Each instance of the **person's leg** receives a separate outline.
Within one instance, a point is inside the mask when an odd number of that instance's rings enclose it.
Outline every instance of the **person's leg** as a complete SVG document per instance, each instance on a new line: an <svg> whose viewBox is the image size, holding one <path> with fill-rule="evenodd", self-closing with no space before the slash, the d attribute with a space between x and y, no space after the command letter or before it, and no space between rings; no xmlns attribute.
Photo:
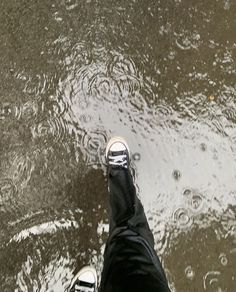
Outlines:
<svg viewBox="0 0 236 292"><path fill-rule="evenodd" d="M149 227L143 207L141 203L136 194L136 190L134 185L132 176L129 169L123 168L114 168L110 167L108 171L108 181L111 218L110 219L110 237L120 229L120 227L127 227L145 238L148 243L154 248L154 242L153 235Z"/></svg>
<svg viewBox="0 0 236 292"><path fill-rule="evenodd" d="M108 180L111 212L110 221L110 228L109 237L106 246L104 257L104 265L102 275L100 290L102 292L131 291L130 282L135 279L136 285L136 292L143 284L146 291L170 291L167 282L166 277L160 262L154 250L154 240L147 221L141 202L137 197L133 179L129 169L129 152L126 142L118 137L112 141L121 141L126 147L114 147L113 151L106 150L106 156L112 158L108 162ZM108 143L108 149L111 149L112 143ZM141 283L137 287L137 282L142 279ZM146 290L149 284L151 290Z"/></svg>

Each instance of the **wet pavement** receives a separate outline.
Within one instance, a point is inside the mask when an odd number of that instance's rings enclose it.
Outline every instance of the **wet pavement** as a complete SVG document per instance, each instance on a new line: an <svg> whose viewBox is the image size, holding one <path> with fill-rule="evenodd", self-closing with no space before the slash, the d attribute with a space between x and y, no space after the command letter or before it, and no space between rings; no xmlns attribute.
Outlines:
<svg viewBox="0 0 236 292"><path fill-rule="evenodd" d="M177 292L236 291L236 60L236 2L232 0L110 1L87 0L29 1L1 0L0 7L0 227L0 291L62 291L66 290L74 273L84 265L94 264L100 274L108 228L108 199L104 147L110 136L118 134L126 138L132 151L132 166L135 171L135 181L155 238L155 246L167 273L172 290Z"/></svg>

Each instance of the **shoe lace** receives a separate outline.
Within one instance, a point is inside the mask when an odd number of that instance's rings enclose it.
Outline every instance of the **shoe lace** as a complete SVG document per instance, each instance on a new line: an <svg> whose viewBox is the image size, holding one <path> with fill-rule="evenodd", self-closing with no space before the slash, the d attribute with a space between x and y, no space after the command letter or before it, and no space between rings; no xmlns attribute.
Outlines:
<svg viewBox="0 0 236 292"><path fill-rule="evenodd" d="M127 156L124 154L120 154L122 155L110 156L109 157L109 164L112 165L118 166L127 167Z"/></svg>

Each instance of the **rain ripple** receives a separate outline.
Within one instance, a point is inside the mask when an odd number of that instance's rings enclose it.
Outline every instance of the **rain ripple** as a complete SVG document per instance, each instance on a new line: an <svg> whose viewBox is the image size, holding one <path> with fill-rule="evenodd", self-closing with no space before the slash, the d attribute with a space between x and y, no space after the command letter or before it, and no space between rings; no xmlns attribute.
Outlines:
<svg viewBox="0 0 236 292"><path fill-rule="evenodd" d="M200 46L202 42L201 39L200 34L196 32L184 31L179 34L175 33L176 39L176 45L179 49L184 50L196 49Z"/></svg>
<svg viewBox="0 0 236 292"><path fill-rule="evenodd" d="M236 112L235 107L233 108L227 107L227 108L222 111L224 112L222 112L227 119L234 123L236 122Z"/></svg>
<svg viewBox="0 0 236 292"><path fill-rule="evenodd" d="M31 95L38 96L39 96L48 91L51 86L53 86L55 76L47 76L46 74L42 73L43 74L38 74L34 76L35 75L24 76L25 84L25 86L23 92ZM19 79L22 79L22 75L21 78Z"/></svg>
<svg viewBox="0 0 236 292"><path fill-rule="evenodd" d="M175 221L179 227L189 227L193 224L194 220L194 216L198 215L199 214L203 211L204 203L203 196L197 190L191 189L186 189L183 194L186 201L185 202L186 207L180 207L175 210L173 214L174 223Z"/></svg>
<svg viewBox="0 0 236 292"><path fill-rule="evenodd" d="M106 68L103 63L97 64L93 63L95 64L91 64L83 66L71 76L67 79L68 85L65 87L71 87L69 90L70 94L69 99L71 98L71 94L74 98L74 102L78 103L78 98L80 99L79 103L82 103L82 108L87 108L90 103L90 97L95 98L103 102L105 101L117 103L120 99L121 94L121 90L117 82L107 75Z"/></svg>
<svg viewBox="0 0 236 292"><path fill-rule="evenodd" d="M176 223L177 221L178 226L181 227L190 227L192 225L193 221L191 216L190 215L188 210L184 208L181 207L174 211L173 218Z"/></svg>
<svg viewBox="0 0 236 292"><path fill-rule="evenodd" d="M203 209L204 203L202 195L196 190L192 189L187 189L184 191L184 195L187 199L187 202L188 206L192 212L196 214L196 213L200 213Z"/></svg>
<svg viewBox="0 0 236 292"><path fill-rule="evenodd" d="M0 107L0 120L4 120L8 118L9 119L14 120L14 119L18 120L23 119L24 121L28 121L30 120L31 122L35 120L39 110L38 105L39 104L35 101L30 100L25 103L19 105L15 104L12 104L8 102L2 103Z"/></svg>
<svg viewBox="0 0 236 292"><path fill-rule="evenodd" d="M191 266L187 266L189 267L186 267L185 272L187 279L192 280L193 280L194 276L195 278L195 273L192 267Z"/></svg>
<svg viewBox="0 0 236 292"><path fill-rule="evenodd" d="M0 180L0 211L6 211L13 205L12 203L14 200L15 196L17 192L17 188L13 181L11 179L7 178Z"/></svg>
<svg viewBox="0 0 236 292"><path fill-rule="evenodd" d="M34 169L34 164L32 160L28 156L19 154L17 152L12 158L12 163L10 171L14 182L15 182L16 185L26 186L29 181L31 177L31 175Z"/></svg>
<svg viewBox="0 0 236 292"><path fill-rule="evenodd" d="M131 59L125 58L125 57L121 55L117 55L112 59L108 65L108 69L109 75L113 77L114 81L115 79L118 85L119 83L119 88L121 89L122 95L130 96L134 96L136 92L139 92L141 88L141 83L138 76L138 72L137 71L134 63Z"/></svg>
<svg viewBox="0 0 236 292"><path fill-rule="evenodd" d="M162 118L165 118L167 116L171 116L173 113L173 108L170 106L166 104L159 104L156 108L156 114Z"/></svg>
<svg viewBox="0 0 236 292"><path fill-rule="evenodd" d="M105 74L102 72L96 72L89 81L88 83L89 93L90 95L95 96L99 99L102 100L107 99L105 100L110 100L111 96L116 96L114 97L119 98L119 96L122 96L122 89L120 88L120 84L115 80L109 77Z"/></svg>
<svg viewBox="0 0 236 292"><path fill-rule="evenodd" d="M37 102L32 100L27 102L21 106L21 115L20 115L24 120L29 121L32 123L36 118L39 110L38 104Z"/></svg>
<svg viewBox="0 0 236 292"><path fill-rule="evenodd" d="M91 131L88 133L84 133L82 141L83 149L86 154L87 158L87 163L90 164L95 165L99 165L104 164L104 145L106 145L107 141L107 137L105 133L105 132L97 130L95 131Z"/></svg>
<svg viewBox="0 0 236 292"><path fill-rule="evenodd" d="M0 104L0 120L11 119L19 119L21 115L21 111L20 107L14 104L12 104L8 102L4 102Z"/></svg>
<svg viewBox="0 0 236 292"><path fill-rule="evenodd" d="M228 260L226 254L222 253L221 253L219 257L219 259L222 265L225 266L228 264Z"/></svg>
<svg viewBox="0 0 236 292"><path fill-rule="evenodd" d="M141 89L141 80L138 78L134 63L131 60L119 55L116 55L109 58L107 63L92 63L88 65L80 66L66 81L70 87L70 92L74 97L75 100L82 97L87 106L90 102L89 98L94 98L102 103L107 102L114 104L117 104L126 98L132 99ZM140 101L135 99L137 105ZM140 94L139 98L141 98Z"/></svg>
<svg viewBox="0 0 236 292"><path fill-rule="evenodd" d="M66 122L61 118L53 117L43 120L32 126L32 134L33 138L39 141L44 145L52 145L52 142L57 142L62 143L66 139L68 131Z"/></svg>
<svg viewBox="0 0 236 292"><path fill-rule="evenodd" d="M221 272L219 271L210 271L204 276L203 281L204 290L207 291L210 289L217 292L223 292L223 289L219 286Z"/></svg>

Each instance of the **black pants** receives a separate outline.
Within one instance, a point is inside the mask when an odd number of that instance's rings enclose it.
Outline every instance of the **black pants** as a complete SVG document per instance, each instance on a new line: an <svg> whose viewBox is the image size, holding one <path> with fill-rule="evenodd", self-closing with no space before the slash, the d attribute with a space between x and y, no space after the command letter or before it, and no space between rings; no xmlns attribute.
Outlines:
<svg viewBox="0 0 236 292"><path fill-rule="evenodd" d="M114 168L109 171L108 178L110 197L110 202L111 212L109 238L106 245L104 257L104 264L100 288L100 292L130 292L134 291L151 292L163 292L170 291L165 274L159 259L154 250L154 239L146 218L143 207L140 201L137 197L135 188L131 174L129 170L122 168Z"/></svg>

